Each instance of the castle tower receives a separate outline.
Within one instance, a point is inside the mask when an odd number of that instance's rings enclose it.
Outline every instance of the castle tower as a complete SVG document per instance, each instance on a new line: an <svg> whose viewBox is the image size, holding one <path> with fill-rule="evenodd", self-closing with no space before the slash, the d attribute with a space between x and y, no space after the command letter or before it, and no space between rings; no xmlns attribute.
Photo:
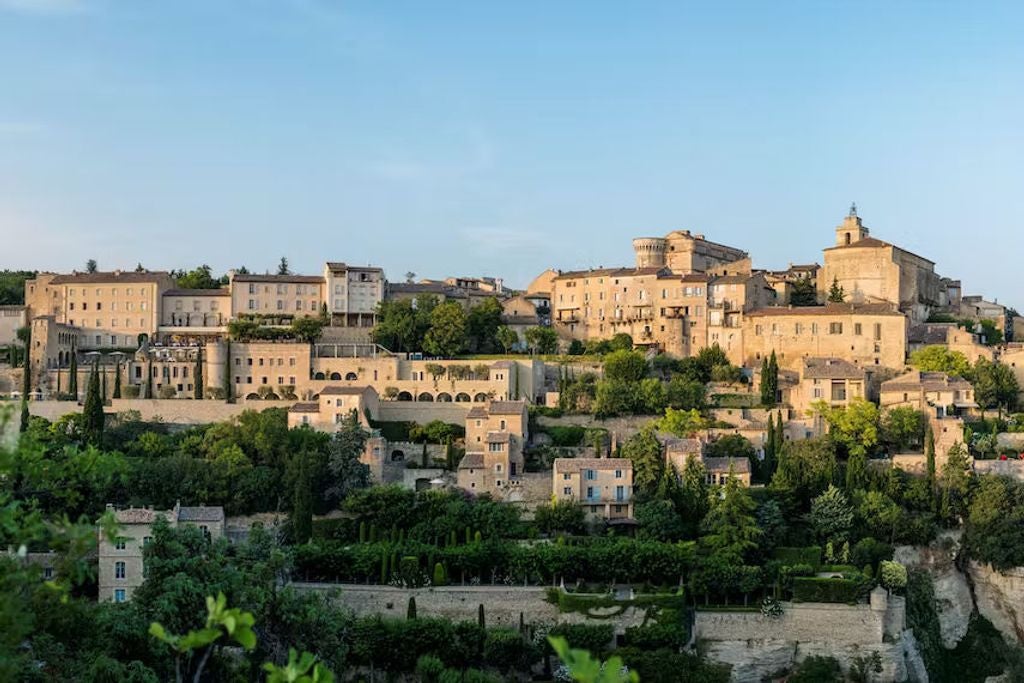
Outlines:
<svg viewBox="0 0 1024 683"><path fill-rule="evenodd" d="M632 243L636 257L636 268L646 268L650 267L661 268L666 266L666 239L662 238L642 237L643 238L635 238Z"/></svg>
<svg viewBox="0 0 1024 683"><path fill-rule="evenodd" d="M849 213L844 219L842 224L836 227L836 246L845 246L853 244L867 238L869 234L868 228L863 225L861 220L857 213L856 204L852 204Z"/></svg>

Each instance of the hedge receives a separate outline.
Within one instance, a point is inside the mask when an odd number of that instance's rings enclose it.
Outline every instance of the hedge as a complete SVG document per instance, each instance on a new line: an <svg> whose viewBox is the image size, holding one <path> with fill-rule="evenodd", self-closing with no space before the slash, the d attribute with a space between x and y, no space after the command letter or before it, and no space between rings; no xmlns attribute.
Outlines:
<svg viewBox="0 0 1024 683"><path fill-rule="evenodd" d="M542 543L526 544L490 539L465 545L440 547L416 541L363 543L349 543L319 539L295 549L296 576L315 581L367 582L380 580L382 557L418 557L424 567L433 567L438 561L445 567L449 583L457 584L475 577L486 583L491 581L518 584L528 583L550 585L559 579L609 582L625 580L661 584L676 584L693 558L693 543L672 544L623 538L611 539L599 538L587 543L575 544Z"/></svg>
<svg viewBox="0 0 1024 683"><path fill-rule="evenodd" d="M794 577L792 581L793 602L851 603L858 602L863 591L864 584L860 581L848 579L807 577Z"/></svg>
<svg viewBox="0 0 1024 683"><path fill-rule="evenodd" d="M778 547L772 552L772 557L786 566L802 564L806 564L810 565L816 569L822 565L822 549L818 546L810 546L808 547Z"/></svg>
<svg viewBox="0 0 1024 683"><path fill-rule="evenodd" d="M581 445L585 434L585 430L582 426L570 425L566 426L553 425L541 427L541 430L550 436L553 446L558 447L573 447Z"/></svg>

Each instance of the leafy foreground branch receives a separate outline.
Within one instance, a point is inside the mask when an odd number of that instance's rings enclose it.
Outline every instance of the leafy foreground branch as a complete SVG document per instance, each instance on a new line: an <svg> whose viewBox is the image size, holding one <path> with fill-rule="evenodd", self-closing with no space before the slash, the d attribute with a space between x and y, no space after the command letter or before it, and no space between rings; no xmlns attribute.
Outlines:
<svg viewBox="0 0 1024 683"><path fill-rule="evenodd" d="M254 629L255 619L251 613L235 608L228 608L225 595L220 592L216 598L207 596L206 603L208 612L205 627L180 636L168 634L160 623L152 622L149 629L150 635L170 646L175 654L175 676L178 683L188 680L198 683L211 656L219 650L233 643L250 652L256 647L257 639ZM294 649L290 649L288 663L282 667L269 662L263 665L269 683L333 683L334 677L331 671L318 662L316 656L305 651L299 656Z"/></svg>

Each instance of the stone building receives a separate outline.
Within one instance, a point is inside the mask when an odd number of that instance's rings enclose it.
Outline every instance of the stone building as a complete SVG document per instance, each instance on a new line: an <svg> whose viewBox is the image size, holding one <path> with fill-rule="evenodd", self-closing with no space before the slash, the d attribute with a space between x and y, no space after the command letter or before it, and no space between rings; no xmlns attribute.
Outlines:
<svg viewBox="0 0 1024 683"><path fill-rule="evenodd" d="M173 527L188 525L198 527L209 539L218 539L224 535L225 519L223 507L184 507L177 503L173 509L166 511L157 511L150 508L132 508L116 510L114 514L119 527L119 535L113 542L100 530L98 534L98 600L103 601L124 602L129 600L144 581L143 549L152 539L154 525L158 518L163 518Z"/></svg>
<svg viewBox="0 0 1024 683"><path fill-rule="evenodd" d="M326 262L324 270L324 289L323 298L330 316L332 326L370 328L375 325L378 305L384 298L386 286L383 270L378 267L369 266L361 267L338 262Z"/></svg>
<svg viewBox="0 0 1024 683"><path fill-rule="evenodd" d="M798 281L804 280L809 282L816 290L819 271L821 267L818 263L793 265L792 262L786 270L778 271L765 271L766 282L775 292L776 302L780 305L788 305L792 303L791 299L794 287Z"/></svg>
<svg viewBox="0 0 1024 683"><path fill-rule="evenodd" d="M633 246L636 258L636 267L641 269L652 268L667 268L674 273L682 274L693 273L714 273L749 258L747 252L731 247L706 240L703 234L693 234L688 230L676 230L661 238L651 237L642 237L633 239Z"/></svg>
<svg viewBox="0 0 1024 683"><path fill-rule="evenodd" d="M893 302L915 322L924 322L934 310L947 309L960 304L950 300L949 284L934 272L934 262L871 236L853 206L842 224L836 228L836 245L824 250L824 263L817 281L820 295L823 301L835 282L842 287L848 301L854 303Z"/></svg>
<svg viewBox="0 0 1024 683"><path fill-rule="evenodd" d="M556 458L553 465L552 478L552 494L555 501L572 501L580 504L589 517L609 520L633 518L633 463L627 458Z"/></svg>
<svg viewBox="0 0 1024 683"><path fill-rule="evenodd" d="M5 346L17 342L17 330L24 327L28 324L27 310L25 306L17 305L0 305L0 346Z"/></svg>
<svg viewBox="0 0 1024 683"><path fill-rule="evenodd" d="M815 403L822 401L832 407L846 407L855 399L869 399L869 380L872 369L837 358L803 358L801 364L799 383L789 390L789 403L798 415L807 414Z"/></svg>
<svg viewBox="0 0 1024 683"><path fill-rule="evenodd" d="M232 301L231 292L229 288L207 289L176 289L168 289L163 295L161 321L158 332L161 339L173 343L180 343L226 336L227 325L232 316Z"/></svg>
<svg viewBox="0 0 1024 683"><path fill-rule="evenodd" d="M840 358L859 365L895 369L903 369L906 357L907 319L893 304L883 303L843 304L831 303L823 306L811 307L775 307L751 311L745 315L744 338L745 363L754 367L775 350L780 367L799 369L803 359L809 357L825 357Z"/></svg>
<svg viewBox="0 0 1024 683"><path fill-rule="evenodd" d="M995 357L993 348L982 344L979 335L971 330L961 327L956 323L924 323L910 327L908 334L908 355L928 346L942 346L950 350L962 353L972 364L980 358L991 360Z"/></svg>
<svg viewBox="0 0 1024 683"><path fill-rule="evenodd" d="M1016 378L1021 391L1018 400L1024 404L1024 343L1018 342L1014 342L1006 346L1001 353L999 360L1011 369Z"/></svg>
<svg viewBox="0 0 1024 683"><path fill-rule="evenodd" d="M359 387L327 386L320 391L315 401L301 402L293 404L288 412L288 428L306 425L319 431L332 432L339 431L341 425L354 412L360 424L369 429L371 419L375 420L379 418L380 405L377 392L370 386Z"/></svg>
<svg viewBox="0 0 1024 683"><path fill-rule="evenodd" d="M324 276L255 274L242 274L231 271L228 275L232 302L231 307L232 319L239 319L247 316L256 317L268 317L272 319L284 319L295 317L320 315L324 297L325 280Z"/></svg>
<svg viewBox="0 0 1024 683"><path fill-rule="evenodd" d="M915 369L881 384L880 404L883 408L902 407L911 407L934 418L942 418L946 416L961 416L973 413L978 407L974 399L974 389L970 382L960 377L952 377L942 372L924 372Z"/></svg>
<svg viewBox="0 0 1024 683"><path fill-rule="evenodd" d="M465 442L466 452L458 466L457 481L459 487L474 493L489 493L498 497L507 497L518 484L525 470L524 449L529 436L527 405L525 401L493 401L485 406L476 406L467 413Z"/></svg>

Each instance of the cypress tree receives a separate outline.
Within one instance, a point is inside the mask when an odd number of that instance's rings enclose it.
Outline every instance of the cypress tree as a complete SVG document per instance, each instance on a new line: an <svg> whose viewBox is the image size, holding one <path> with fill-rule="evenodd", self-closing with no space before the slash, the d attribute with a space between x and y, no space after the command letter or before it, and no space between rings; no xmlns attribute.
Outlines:
<svg viewBox="0 0 1024 683"><path fill-rule="evenodd" d="M388 555L382 551L381 557L380 580L380 585L386 585L388 581Z"/></svg>
<svg viewBox="0 0 1024 683"><path fill-rule="evenodd" d="M93 445L99 445L103 433L105 414L104 416L100 384L99 361L95 360L90 373L83 409L83 417L82 428L86 443Z"/></svg>
<svg viewBox="0 0 1024 683"><path fill-rule="evenodd" d="M444 567L439 561L434 564L433 579L433 585L438 586L446 585L447 582L446 577L446 573Z"/></svg>
<svg viewBox="0 0 1024 683"><path fill-rule="evenodd" d="M112 398L115 399L121 399L121 367L120 360L118 360L115 367L115 371L114 388Z"/></svg>
<svg viewBox="0 0 1024 683"><path fill-rule="evenodd" d="M448 546L453 547L457 545L457 539L456 532L453 530L450 531Z"/></svg>
<svg viewBox="0 0 1024 683"><path fill-rule="evenodd" d="M761 404L765 406L770 405L768 397L769 387L769 369L767 357L762 359L760 379L760 394Z"/></svg>
<svg viewBox="0 0 1024 683"><path fill-rule="evenodd" d="M366 543L367 537L367 529L365 521L360 521L359 528L359 543Z"/></svg>
<svg viewBox="0 0 1024 683"><path fill-rule="evenodd" d="M408 603L407 610L407 619L411 620L415 620L417 617L417 612L416 601L414 596L410 596Z"/></svg>
<svg viewBox="0 0 1024 683"><path fill-rule="evenodd" d="M424 441L422 450L421 461L421 465L424 469L428 466L428 447L426 441Z"/></svg>
<svg viewBox="0 0 1024 683"><path fill-rule="evenodd" d="M61 395L62 391L61 383L62 385L62 374L58 366L57 377L57 392L58 400Z"/></svg>
<svg viewBox="0 0 1024 683"><path fill-rule="evenodd" d="M234 403L233 388L231 381L231 340L226 338L225 343L226 347L225 360L225 367L223 381L223 386L226 403Z"/></svg>
<svg viewBox="0 0 1024 683"><path fill-rule="evenodd" d="M519 368L518 363L514 363L514 400L520 400L519 372Z"/></svg>
<svg viewBox="0 0 1024 683"><path fill-rule="evenodd" d="M482 603L478 605L478 625L481 630L487 629L486 628L485 609Z"/></svg>
<svg viewBox="0 0 1024 683"><path fill-rule="evenodd" d="M935 449L934 434L929 424L926 432L925 443L926 469L930 495L935 498L936 474L936 468Z"/></svg>
<svg viewBox="0 0 1024 683"><path fill-rule="evenodd" d="M146 399L154 399L153 386L153 363L152 358L150 358L147 365L147 372L146 395Z"/></svg>
<svg viewBox="0 0 1024 683"><path fill-rule="evenodd" d="M778 365L776 353L773 349L768 363L769 379L770 383L769 388L769 405L775 405L778 400Z"/></svg>
<svg viewBox="0 0 1024 683"><path fill-rule="evenodd" d="M201 401L204 397L204 389L203 362L202 357L203 347L199 346L197 352L196 363L194 373L194 398Z"/></svg>
<svg viewBox="0 0 1024 683"><path fill-rule="evenodd" d="M101 390L102 406L107 404L108 391L107 390L107 373L105 368L102 373L102 383Z"/></svg>
<svg viewBox="0 0 1024 683"><path fill-rule="evenodd" d="M307 452L301 451L296 455L299 459L298 466L298 474L293 499L292 524L294 540L295 544L303 544L308 542L312 535L312 523L313 505L310 476L308 464L309 457Z"/></svg>
<svg viewBox="0 0 1024 683"><path fill-rule="evenodd" d="M28 361L28 345L26 345L26 352L25 361L23 369L22 396L20 422L20 430L23 434L28 428L30 415L28 405L28 398L31 391L31 367Z"/></svg>
<svg viewBox="0 0 1024 683"><path fill-rule="evenodd" d="M78 397L78 375L77 352L76 344L73 338L72 343L71 355L69 367L69 384L68 391L71 397L71 400L77 401Z"/></svg>
<svg viewBox="0 0 1024 683"><path fill-rule="evenodd" d="M766 483L770 480L771 474L771 468L776 458L775 447L775 425L774 420L769 412L767 423L767 431L764 443L764 459L760 466L761 472L761 479Z"/></svg>
<svg viewBox="0 0 1024 683"><path fill-rule="evenodd" d="M465 529L465 544L469 545L471 543L472 539L472 534L471 529L468 525Z"/></svg>
<svg viewBox="0 0 1024 683"><path fill-rule="evenodd" d="M481 531L477 530L474 535L474 543L479 544L482 540L482 536Z"/></svg>

